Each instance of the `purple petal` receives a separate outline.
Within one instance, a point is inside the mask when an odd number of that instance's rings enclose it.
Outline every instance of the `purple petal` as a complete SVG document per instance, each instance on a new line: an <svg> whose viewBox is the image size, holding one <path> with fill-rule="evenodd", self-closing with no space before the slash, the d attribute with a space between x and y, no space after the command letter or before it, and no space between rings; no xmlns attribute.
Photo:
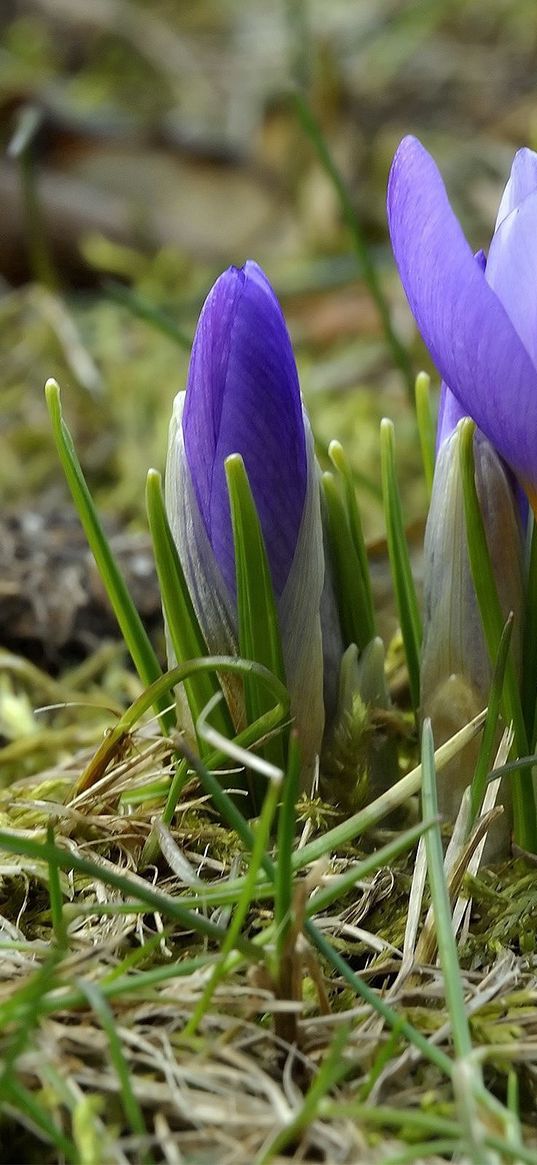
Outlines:
<svg viewBox="0 0 537 1165"><path fill-rule="evenodd" d="M436 439L436 455L444 442L452 433L460 420L468 414L465 409L451 391L444 381L441 385L439 409L438 413ZM474 257L483 272L486 268L486 257L483 250L479 250Z"/></svg>
<svg viewBox="0 0 537 1165"><path fill-rule="evenodd" d="M436 452L437 456L441 447L445 441L452 433L461 419L468 415L465 409L461 405L444 381L441 385L440 400L437 424L436 443Z"/></svg>
<svg viewBox="0 0 537 1165"><path fill-rule="evenodd" d="M265 275L255 263L248 261L242 269L230 268L216 282L203 306L193 345L183 418L185 451L200 511L215 555L230 592L235 595L235 569L231 523L223 460L232 453L240 453L244 460L264 534L276 595L282 594L293 559L304 506L307 472L305 438L297 370L289 337L279 303Z"/></svg>
<svg viewBox="0 0 537 1165"><path fill-rule="evenodd" d="M537 189L523 199L523 201L504 218L492 240L487 263L486 278L506 310L509 317L532 360L537 366Z"/></svg>
<svg viewBox="0 0 537 1165"><path fill-rule="evenodd" d="M537 189L537 153L527 148L521 148L515 155L512 165L510 177L505 188L500 204L497 216L495 230L497 231L504 219L530 194Z"/></svg>
<svg viewBox="0 0 537 1165"><path fill-rule="evenodd" d="M415 138L405 138L396 153L388 185L388 215L393 248L405 292L424 340L439 371L464 408L527 486L537 486L537 371L503 307L474 258L449 203L439 171L428 153Z"/></svg>

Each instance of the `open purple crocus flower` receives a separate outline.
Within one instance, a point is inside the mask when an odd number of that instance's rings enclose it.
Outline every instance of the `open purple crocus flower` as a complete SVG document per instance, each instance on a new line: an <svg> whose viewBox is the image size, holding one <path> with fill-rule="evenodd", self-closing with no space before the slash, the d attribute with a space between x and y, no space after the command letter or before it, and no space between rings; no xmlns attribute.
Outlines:
<svg viewBox="0 0 537 1165"><path fill-rule="evenodd" d="M501 203L486 265L475 259L449 203L442 178L431 156L414 137L404 138L395 154L388 186L388 217L392 244L401 279L418 327L437 367L465 414L470 415L516 474L537 509L537 155L526 148L517 152Z"/></svg>
<svg viewBox="0 0 537 1165"><path fill-rule="evenodd" d="M229 454L240 453L244 461L264 535L277 606L291 707L300 736L304 766L310 770L319 751L324 723L320 606L324 574L319 484L310 426L302 404L295 360L282 311L270 283L258 265L249 260L241 269L231 267L220 276L207 297L200 316L193 345L186 392L177 394L171 423L166 476L166 508L197 616L210 651L237 654L236 597L234 548L224 463ZM234 719L240 723L240 707Z"/></svg>

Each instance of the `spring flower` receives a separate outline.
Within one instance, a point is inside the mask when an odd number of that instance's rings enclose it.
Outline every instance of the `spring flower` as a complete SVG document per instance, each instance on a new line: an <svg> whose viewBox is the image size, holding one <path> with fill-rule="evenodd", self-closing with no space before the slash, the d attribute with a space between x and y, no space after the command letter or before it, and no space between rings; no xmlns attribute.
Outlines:
<svg viewBox="0 0 537 1165"><path fill-rule="evenodd" d="M476 261L449 203L441 176L431 156L415 138L405 137L396 152L388 185L388 218L393 249L404 288L420 332L441 375L466 415L470 416L519 478L535 510L537 497L537 154L527 149L519 150L514 159L510 177L501 201L494 234L486 262Z"/></svg>
<svg viewBox="0 0 537 1165"><path fill-rule="evenodd" d="M296 365L281 308L263 271L250 260L240 269L231 267L220 276L207 297L200 316L193 345L186 391L178 394L173 408L166 473L166 508L196 612L210 652L238 654L234 547L224 463L229 454L240 453L244 461L264 536L278 613L286 674L294 720L299 732L306 785L320 747L324 722L320 606L324 575L319 485L311 431L301 399ZM241 708L232 709L236 723L240 723Z"/></svg>
<svg viewBox="0 0 537 1165"><path fill-rule="evenodd" d="M421 671L422 716L430 717L437 745L447 740L486 705L492 676L492 671L473 582L467 547L462 481L460 472L457 425L462 416L460 404L443 384L439 415L435 472L424 542L424 617ZM512 611L516 613L511 643L515 667L520 673L522 644L523 572L523 532L519 503L511 475L489 441L477 430L474 437L475 480L498 594L504 618ZM442 773L438 783L439 806L449 820L455 819L464 789L471 782L479 746L478 740L469 745ZM502 790L505 813L494 826L487 845L488 859L499 856L507 848L511 822L509 783Z"/></svg>

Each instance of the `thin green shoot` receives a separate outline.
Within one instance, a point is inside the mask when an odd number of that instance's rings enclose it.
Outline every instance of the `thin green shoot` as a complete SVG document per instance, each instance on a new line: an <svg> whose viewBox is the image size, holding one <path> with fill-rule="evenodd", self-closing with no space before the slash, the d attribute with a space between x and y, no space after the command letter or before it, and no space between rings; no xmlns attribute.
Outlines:
<svg viewBox="0 0 537 1165"><path fill-rule="evenodd" d="M274 1136L259 1157L259 1165L266 1165L290 1145L302 1130L313 1122L323 1099L353 1068L352 1061L343 1059L343 1054L350 1035L350 1025L342 1025L335 1033L327 1053L316 1073L304 1097L302 1104L290 1122Z"/></svg>
<svg viewBox="0 0 537 1165"><path fill-rule="evenodd" d="M363 998L392 1028L401 1021L397 1012L359 977L353 971L311 920L307 919L305 923L305 933L312 943L353 989L354 993ZM205 767L200 759L195 759L195 766L203 785L214 799L219 813L229 826L234 829L247 849L253 850L254 839L251 827L237 810L228 794L220 788L212 775ZM446 1075L451 1076L452 1062L443 1052L428 1041L413 1025L405 1021L401 1031L431 1062L435 1063ZM270 880L274 883L275 879L274 863L267 853L263 859L262 866ZM416 792L421 780L421 773L413 777ZM471 738L472 732L467 735L459 733L457 737L465 739ZM198 722L198 731L202 731L202 727ZM475 722L471 726L475 732ZM447 755L453 755L450 749ZM448 742L452 747L454 742Z"/></svg>
<svg viewBox="0 0 537 1165"><path fill-rule="evenodd" d="M201 914L184 908L178 899L154 890L140 879L136 881L107 867L103 868L91 860L61 849L51 842L41 842L14 832L0 831L0 849L47 863L52 860L59 868L67 871L76 870L92 879L114 887L125 896L145 903L149 908L175 920L187 931L192 931L220 943L225 939L226 929L212 922ZM258 948L250 941L240 938L237 942L237 947L243 954L257 961L261 957ZM2 1022L3 1008L0 1004L0 1022Z"/></svg>
<svg viewBox="0 0 537 1165"><path fill-rule="evenodd" d="M380 427L381 472L389 558L408 670L411 696L414 710L417 717L420 700L420 658L422 635L421 620L411 568L409 552L405 534L401 502L395 467L395 440L393 423L384 417Z"/></svg>
<svg viewBox="0 0 537 1165"><path fill-rule="evenodd" d="M57 947L63 951L67 946L67 930L63 910L63 898L58 867L53 860L49 859L48 865L49 875L48 883L50 908L52 920L52 925ZM54 832L52 822L47 825L47 840L54 848Z"/></svg>
<svg viewBox="0 0 537 1165"><path fill-rule="evenodd" d="M12 1074L5 1084L5 1097L7 1102L24 1116L25 1121L30 1127L34 1126L51 1145L55 1146L59 1154L64 1155L66 1160L73 1165L80 1165L79 1157L74 1143L51 1118L49 1113L31 1091L25 1087L16 1075Z"/></svg>
<svg viewBox="0 0 537 1165"><path fill-rule="evenodd" d="M279 623L267 553L261 526L242 457L238 454L231 454L224 462L229 496L235 556L239 655L262 664L285 684L285 673ZM256 673L244 677L244 689L247 723L251 724L266 711L268 694L266 688L259 684ZM263 746L262 754L275 766L284 770L286 762L286 741L280 732ZM251 789L254 811L261 801L255 786Z"/></svg>
<svg viewBox="0 0 537 1165"><path fill-rule="evenodd" d="M528 525L529 550L526 589L526 601L524 627L523 675L522 682L522 701L529 746L530 750L534 749L537 741L537 575L537 527L532 510L529 507Z"/></svg>
<svg viewBox="0 0 537 1165"><path fill-rule="evenodd" d="M328 454L331 461L341 478L343 483L346 506L346 510L352 544L358 560L362 584L364 609L361 615L363 622L367 627L368 643L377 633L369 563L367 553L360 512L356 497L355 482L346 456L341 443L332 439L328 448Z"/></svg>
<svg viewBox="0 0 537 1165"><path fill-rule="evenodd" d="M235 948L241 933L242 927L255 895L256 880L270 841L270 836L280 793L283 774L281 770L274 769L268 778L268 787L265 796L260 817L254 832L254 842L249 859L247 872L244 882L243 888L225 938L221 945L219 959L184 1030L184 1037L189 1038L195 1033L207 1010L215 990L226 974L228 956ZM265 761L264 771L267 776Z"/></svg>
<svg viewBox="0 0 537 1165"><path fill-rule="evenodd" d="M472 1046L459 965L456 943L453 932L451 907L444 867L444 860L440 827L438 823L425 833L425 844L428 874L440 962L443 972L447 1005L450 1018L456 1055L464 1060L472 1054ZM433 736L430 721L426 720L423 727L422 738L422 803L424 815L429 818L438 817L438 804Z"/></svg>
<svg viewBox="0 0 537 1165"><path fill-rule="evenodd" d="M471 785L471 812L470 823L473 823L481 810L487 783L487 777L491 769L497 737L498 722L504 686L505 674L510 646L514 615L510 614L503 629L489 694L487 713L477 761Z"/></svg>
<svg viewBox="0 0 537 1165"><path fill-rule="evenodd" d="M160 676L129 706L102 742L76 784L73 797L90 787L102 777L111 761L123 746L141 718L153 704L173 688L198 672L222 670L244 676L254 672L260 682L266 684L276 703L258 719L240 734L242 746L248 746L277 727L289 715L289 698L286 686L262 665L249 660L243 660L228 656L209 656L205 658L186 661ZM218 733L218 740L227 739ZM210 704L214 707L214 697Z"/></svg>
<svg viewBox="0 0 537 1165"><path fill-rule="evenodd" d="M323 472L321 480L336 594L343 638L345 648L354 642L361 652L375 635L370 599L369 573L366 565L366 579L362 572L362 563L352 541L348 514L334 475L329 472Z"/></svg>
<svg viewBox="0 0 537 1165"><path fill-rule="evenodd" d="M354 863L351 869L318 891L306 906L306 915L313 916L320 913L353 889L358 882L372 875L382 867L389 864L406 851L412 848L431 823L420 822L397 835L384 846ZM201 902L207 910L236 904L244 888L244 875L231 879L219 879L216 884L204 884L203 893L183 893L177 898L183 906L193 909L198 908ZM278 893L277 883L280 879L279 858L275 866L276 882L268 881L266 874L261 873L255 883L255 901L275 900L275 927L278 940L280 935L276 902ZM147 913L147 904L128 899L120 902L99 902L99 915L116 916ZM63 909L67 920L96 914L96 906L94 902L68 903ZM105 977L105 981L122 975L132 959L133 967L152 950L150 943L146 943L141 951L137 950ZM286 898L291 903L294 871L292 861L287 865L291 872ZM282 915L284 928L289 916L289 910L286 916ZM162 941L162 936L159 932L156 945ZM301 851L296 851L292 856L297 857Z"/></svg>
<svg viewBox="0 0 537 1165"><path fill-rule="evenodd" d="M123 1107L128 1127L134 1135L147 1142L148 1136L142 1111L133 1091L129 1067L124 1057L121 1043L113 1015L97 984L88 980L79 980L80 988L98 1019L108 1039L111 1060L119 1082ZM139 1158L143 1165L152 1165L153 1157L147 1150L141 1149Z"/></svg>
<svg viewBox="0 0 537 1165"><path fill-rule="evenodd" d="M435 455L435 429L431 404L430 383L430 378L428 374L422 371L416 376L415 388L416 416L425 481L429 502L431 497L434 473Z"/></svg>
<svg viewBox="0 0 537 1165"><path fill-rule="evenodd" d="M0 1076L0 1103L9 1091L14 1078L17 1061L30 1041L32 1033L39 1025L41 1017L41 1008L43 997L55 986L59 956L59 949L53 949L50 954L27 982L0 1005L0 1025L2 1029L13 1026L13 1030L10 1034L3 1049Z"/></svg>
<svg viewBox="0 0 537 1165"><path fill-rule="evenodd" d="M277 977L286 946L291 920L293 885L292 855L296 829L296 808L299 791L300 763L300 748L296 732L292 731L290 735L285 780L283 784L283 794L278 816L277 855L275 866L274 897L274 918L276 933L276 960L275 977Z"/></svg>
<svg viewBox="0 0 537 1165"><path fill-rule="evenodd" d="M49 380L45 387L45 394L55 442L67 482L80 520L123 637L142 683L148 686L161 675L160 665L130 594L122 573L114 557L103 529L76 453L71 435L64 421L61 408L60 390L55 380ZM159 713L164 732L171 731L176 717L166 707L164 700L159 698L154 709Z"/></svg>

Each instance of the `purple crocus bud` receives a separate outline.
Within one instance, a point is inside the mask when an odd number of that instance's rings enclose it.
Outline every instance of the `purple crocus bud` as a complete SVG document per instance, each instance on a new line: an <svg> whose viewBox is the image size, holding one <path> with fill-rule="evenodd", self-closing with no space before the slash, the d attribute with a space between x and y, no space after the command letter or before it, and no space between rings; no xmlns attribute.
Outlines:
<svg viewBox="0 0 537 1165"><path fill-rule="evenodd" d="M166 503L168 515L198 619L210 651L238 654L234 547L224 463L229 454L240 453L244 461L264 535L277 606L291 708L300 736L305 770L311 774L320 746L324 722L320 605L324 574L319 484L310 426L301 399L296 366L282 311L270 284L258 265L249 260L242 269L231 267L220 276L204 303L194 339L186 391L177 394L171 423L166 476ZM242 711L239 705L232 710L239 725Z"/></svg>
<svg viewBox="0 0 537 1165"><path fill-rule="evenodd" d="M537 505L537 301L535 274L537 270L537 154L525 149L517 153L502 201L485 268L475 260L449 203L441 176L431 156L414 137L405 137L395 154L388 185L388 218L393 249L407 298L424 340L441 375L466 414L471 416L518 477L535 509Z"/></svg>
<svg viewBox="0 0 537 1165"><path fill-rule="evenodd" d="M442 744L485 706L490 688L492 671L470 567L466 534L457 426L461 418L461 405L443 383L438 424L436 465L424 544L424 616L421 672L422 716L431 718L436 742ZM512 476L489 441L477 430L474 437L475 480L498 594L504 618L513 610L516 616L511 644L515 667L520 673L522 643L523 573L523 533L520 510ZM455 819L465 787L472 781L480 742L474 741L442 773L438 789L440 810L451 820ZM508 783L503 792L505 814L493 827L487 846L487 859L497 858L508 849L511 821L510 791Z"/></svg>

